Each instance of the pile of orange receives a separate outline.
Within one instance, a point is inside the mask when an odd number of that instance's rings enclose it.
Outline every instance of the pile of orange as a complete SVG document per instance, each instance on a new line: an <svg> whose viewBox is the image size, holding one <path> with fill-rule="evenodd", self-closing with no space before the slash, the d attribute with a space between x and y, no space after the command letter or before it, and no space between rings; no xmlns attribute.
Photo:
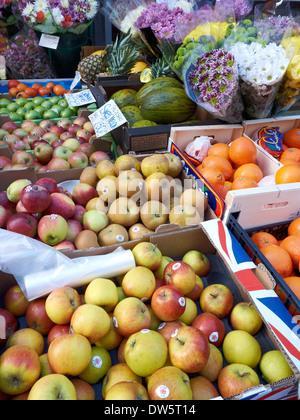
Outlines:
<svg viewBox="0 0 300 420"><path fill-rule="evenodd" d="M279 159L283 166L276 174L276 184L283 184L287 183L300 182L300 129L294 128L285 133L283 139L283 145L284 151Z"/></svg>
<svg viewBox="0 0 300 420"><path fill-rule="evenodd" d="M9 80L7 86L9 90L9 94L14 98L20 98L18 97L28 98L32 98L38 96L49 96L54 95L58 96L62 96L68 91L64 87L58 84L54 84L53 82L49 82L45 87L40 83L34 83L32 86L28 87L28 85L24 83L14 79Z"/></svg>
<svg viewBox="0 0 300 420"><path fill-rule="evenodd" d="M221 197L225 199L226 195L228 191L249 188L256 188L263 177L263 173L257 163L257 150L253 141L246 137L239 137L229 144L219 143L212 145L208 152L208 155L196 169L212 186Z"/></svg>
<svg viewBox="0 0 300 420"><path fill-rule="evenodd" d="M278 240L275 236L268 232L260 231L252 235L251 238L256 245L274 268L298 298L300 299L300 216L291 222L288 227L286 236L282 240ZM275 289L275 290L282 302L286 302L286 296L278 284ZM290 313L294 314L295 309L292 305L289 309Z"/></svg>

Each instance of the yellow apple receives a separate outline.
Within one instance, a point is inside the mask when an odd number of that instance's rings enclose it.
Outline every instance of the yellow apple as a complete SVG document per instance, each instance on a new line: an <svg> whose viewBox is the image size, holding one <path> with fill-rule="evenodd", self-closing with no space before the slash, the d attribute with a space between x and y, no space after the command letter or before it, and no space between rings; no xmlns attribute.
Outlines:
<svg viewBox="0 0 300 420"><path fill-rule="evenodd" d="M210 400L219 396L219 394L217 390L213 384L207 379L201 376L196 376L190 379L190 383L193 395L193 400L197 400L197 401L201 400L205 401Z"/></svg>
<svg viewBox="0 0 300 420"><path fill-rule="evenodd" d="M164 201L173 194L173 185L170 184L170 179L164 173L158 172L154 172L145 179L144 188L143 193L147 200Z"/></svg>
<svg viewBox="0 0 300 420"><path fill-rule="evenodd" d="M129 227L135 224L139 221L140 215L140 210L138 206L135 201L126 197L121 197L112 202L109 210L108 215L112 223L123 225L125 227Z"/></svg>
<svg viewBox="0 0 300 420"><path fill-rule="evenodd" d="M85 207L86 211L92 210L96 210L102 212L106 214L108 210L108 207L106 202L102 200L103 199L99 197L95 197L90 200Z"/></svg>
<svg viewBox="0 0 300 420"><path fill-rule="evenodd" d="M108 370L112 365L111 357L109 353L106 349L95 346L92 346L92 352L91 357L89 363L87 367L84 371L79 374L79 378L83 380L92 385L96 384L106 375Z"/></svg>
<svg viewBox="0 0 300 420"><path fill-rule="evenodd" d="M196 208L192 206L187 204L183 205L180 204L173 207L170 212L169 219L170 223L178 224L180 228L181 227L193 225L199 225L202 221L203 223L203 219L199 214Z"/></svg>
<svg viewBox="0 0 300 420"><path fill-rule="evenodd" d="M36 351L38 356L42 355L45 347L44 338L41 333L33 329L29 328L24 328L16 331L10 336L6 343L6 349L17 345L27 346Z"/></svg>
<svg viewBox="0 0 300 420"><path fill-rule="evenodd" d="M157 153L150 156L146 157L142 160L141 166L141 170L144 176L147 177L153 173L156 172L161 172L165 174L167 174L169 169L169 161L167 157L163 154L161 154Z"/></svg>
<svg viewBox="0 0 300 420"><path fill-rule="evenodd" d="M98 177L100 180L106 176L109 175L115 175L114 165L111 161L107 160L102 160L104 161L99 162L96 168L96 172Z"/></svg>
<svg viewBox="0 0 300 420"><path fill-rule="evenodd" d="M130 239L129 238L127 230L122 225L116 224L110 224L105 228L101 231L99 232L98 237L99 244L102 246L108 246L126 242Z"/></svg>
<svg viewBox="0 0 300 420"><path fill-rule="evenodd" d="M149 400L148 393L145 387L141 384L137 382L132 382L124 381L116 384L107 392L105 400L119 401L120 400L132 401Z"/></svg>
<svg viewBox="0 0 300 420"><path fill-rule="evenodd" d="M132 251L133 254L135 259L136 265L140 265L148 268L153 271L155 271L160 265L162 259L162 255L160 250L157 247L157 246L149 242L140 242L139 244L135 245Z"/></svg>
<svg viewBox="0 0 300 420"><path fill-rule="evenodd" d="M111 323L109 332L103 337L94 344L99 347L100 347L109 351L116 349L122 341L123 337L121 334L119 334L113 323L113 314L109 312ZM126 298L125 294L123 298ZM122 290L120 286L118 289L120 288Z"/></svg>
<svg viewBox="0 0 300 420"><path fill-rule="evenodd" d="M294 373L289 365L282 352L278 350L274 350L264 353L260 361L259 366L263 376L267 383L274 383L281 380L289 377L294 376Z"/></svg>
<svg viewBox="0 0 300 420"><path fill-rule="evenodd" d="M196 303L191 299L186 297L185 300L186 300L186 304L184 313L177 319L187 325L191 325L198 313L198 309Z"/></svg>
<svg viewBox="0 0 300 420"><path fill-rule="evenodd" d="M211 382L215 382L217 380L220 373L223 367L223 357L221 352L217 347L210 343L209 342L210 349L210 353L209 358L207 363L203 369L199 371L199 375L203 376Z"/></svg>
<svg viewBox="0 0 300 420"><path fill-rule="evenodd" d="M126 296L134 296L142 300L142 301L146 301L150 299L154 291L156 286L156 282L155 277L152 271L145 267L139 266L131 269L126 273L123 279L122 283L122 287L123 291Z"/></svg>
<svg viewBox="0 0 300 420"><path fill-rule="evenodd" d="M127 341L124 350L125 360L129 367L138 375L144 377L151 375L157 370L164 366L168 355L168 347L163 337L156 331L145 329L147 330L142 330L130 336Z"/></svg>
<svg viewBox="0 0 300 420"><path fill-rule="evenodd" d="M103 380L102 389L102 395L103 399L105 399L108 391L116 384L120 382L127 381L135 381L141 384L142 382L142 378L133 372L130 368L125 362L121 362L116 364L109 368Z"/></svg>
<svg viewBox="0 0 300 420"><path fill-rule="evenodd" d="M65 287L58 288L51 292L46 299L45 307L48 317L56 324L68 324L74 312L81 304L81 299L79 294L76 289L72 288L68 286L63 286Z"/></svg>
<svg viewBox="0 0 300 420"><path fill-rule="evenodd" d="M140 216L143 223L148 229L155 231L155 229L161 225L166 224L168 221L169 216L167 207L159 201L151 200L143 205L140 211Z"/></svg>
<svg viewBox="0 0 300 420"><path fill-rule="evenodd" d="M150 377L147 386L149 396L150 400L161 400L159 401L168 400L192 400L192 389L191 389L189 376L184 372L176 367L172 366L165 366L153 373Z"/></svg>
<svg viewBox="0 0 300 420"><path fill-rule="evenodd" d="M91 355L91 344L87 338L80 334L69 334L65 335L59 336L52 341L48 349L48 358L50 366L54 372L65 375L78 376L88 365Z"/></svg>
<svg viewBox="0 0 300 420"><path fill-rule="evenodd" d="M185 190L182 194L180 198L180 204L186 204L190 205L194 207L198 210L199 214L203 216L204 213L208 206L208 200L205 194L201 191L196 189L190 188Z"/></svg>
<svg viewBox="0 0 300 420"><path fill-rule="evenodd" d="M114 165L115 169L115 173L117 176L121 173L120 172L128 170L133 170L131 169L138 171L139 173L141 169L141 165L137 158L132 155L126 154L122 155L117 158Z"/></svg>
<svg viewBox="0 0 300 420"><path fill-rule="evenodd" d="M167 174L174 178L178 177L182 170L182 163L179 157L175 155L172 153L166 153L164 154L168 159L169 163L169 167L168 172Z"/></svg>
<svg viewBox="0 0 300 420"><path fill-rule="evenodd" d="M261 357L261 349L260 345L256 339L246 331L235 330L228 333L225 337L223 343L223 353L226 360L229 364L237 363L238 364L243 364L248 366L254 368L259 364Z"/></svg>
<svg viewBox="0 0 300 420"><path fill-rule="evenodd" d="M142 174L137 171L129 170L125 171L122 171L118 176L116 180L116 189L120 196L131 198L134 195L143 190L144 184L144 180Z"/></svg>
<svg viewBox="0 0 300 420"><path fill-rule="evenodd" d="M129 239L131 241L135 240L140 239L144 236L149 234L153 233L153 230L146 228L146 226L144 224L140 223L136 223L130 227L128 231Z"/></svg>
<svg viewBox="0 0 300 420"><path fill-rule="evenodd" d="M59 374L51 374L39 379L33 386L30 391L28 396L28 400L40 400L44 401L57 400L77 400L77 396L75 387L72 383L65 375Z"/></svg>
<svg viewBox="0 0 300 420"><path fill-rule="evenodd" d="M73 378L72 380L71 378L71 382L74 386L76 391L77 399L79 401L94 401L96 398L96 396L94 388L89 384L87 382L77 378Z"/></svg>
<svg viewBox="0 0 300 420"><path fill-rule="evenodd" d="M102 307L106 312L110 312L114 309L117 304L119 299L118 294L117 288L114 282L108 279L96 278L89 283L85 291L85 302L89 304L93 304Z"/></svg>
<svg viewBox="0 0 300 420"><path fill-rule="evenodd" d="M233 329L246 331L252 335L254 335L262 328L263 322L259 314L254 305L250 302L239 302L232 310L230 316L230 321Z"/></svg>
<svg viewBox="0 0 300 420"><path fill-rule="evenodd" d="M116 184L116 176L112 175L108 175L97 182L96 189L98 195L104 202L110 204L117 198L118 198L118 194Z"/></svg>
<svg viewBox="0 0 300 420"><path fill-rule="evenodd" d="M86 303L77 308L72 317L70 323L70 327L75 334L80 334L87 338L91 344L94 344L108 333L110 329L110 318L108 314L102 307L92 304L88 304Z"/></svg>
<svg viewBox="0 0 300 420"><path fill-rule="evenodd" d="M119 302L116 306L113 312L113 321L118 333L125 337L128 337L140 330L150 328L151 322L151 316L149 311L146 305L139 299L135 297L127 297Z"/></svg>

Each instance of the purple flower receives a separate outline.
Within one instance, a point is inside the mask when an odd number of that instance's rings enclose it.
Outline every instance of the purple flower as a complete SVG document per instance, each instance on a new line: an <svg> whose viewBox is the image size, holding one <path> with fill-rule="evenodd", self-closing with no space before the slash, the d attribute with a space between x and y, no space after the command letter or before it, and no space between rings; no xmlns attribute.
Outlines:
<svg viewBox="0 0 300 420"><path fill-rule="evenodd" d="M236 67L236 63L233 56L226 51L221 49L219 50L213 50L200 56L196 62L195 67L189 75L189 83L194 91L198 92L200 102L208 102L217 110L222 109L228 102L228 98L232 96L239 86L235 75Z"/></svg>

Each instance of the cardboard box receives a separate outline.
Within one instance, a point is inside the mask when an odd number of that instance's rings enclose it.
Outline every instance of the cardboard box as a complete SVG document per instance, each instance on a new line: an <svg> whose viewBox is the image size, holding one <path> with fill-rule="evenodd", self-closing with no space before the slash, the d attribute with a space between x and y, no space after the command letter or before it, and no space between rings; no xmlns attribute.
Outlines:
<svg viewBox="0 0 300 420"><path fill-rule="evenodd" d="M103 46L83 46L81 49L81 60L82 60L96 52L100 50L103 50L107 47Z"/></svg>
<svg viewBox="0 0 300 420"><path fill-rule="evenodd" d="M184 163L186 172L202 182L204 191L207 195L210 205L218 217L226 223L230 214L234 213L242 227L246 228L256 226L260 223L265 224L266 220L270 221L274 214L281 212L287 200L286 194L283 199L280 195L281 191L286 191L292 187L270 185L253 189L229 191L225 201L219 196L211 185L200 174L184 152L186 147L195 137L204 135L213 137L215 142L227 143L243 135L245 130L242 125L220 125L216 126L176 127L171 128L169 149L180 157ZM265 176L274 175L281 166L281 164L256 144L257 152L257 161ZM292 213L299 207L299 200L294 196L290 196L288 203ZM294 185L294 189L298 190L298 185Z"/></svg>
<svg viewBox="0 0 300 420"><path fill-rule="evenodd" d="M191 227L183 231L162 232L151 236L146 240L157 245L163 255L167 255L174 259L180 259L187 251L195 249L207 255L215 268L204 280L205 285L222 282L228 286L233 294L235 304L241 301L253 302L263 319L264 323L262 329L255 337L259 342L264 353L270 350L278 349L283 352L295 375L273 384L266 384L261 377L261 386L249 389L242 394L229 398L234 400L285 399L297 399L300 363L299 344L299 337L291 333L294 327L290 316L273 291L274 284L264 271L254 265L222 221L216 219L195 227ZM74 253L67 251L61 251L70 258L74 258L95 255L104 255L108 254L108 249L101 248ZM0 272L0 298L14 281L10 277ZM228 317L223 319L227 334L231 329ZM101 384L96 384L97 397L101 399ZM136 243L126 243L123 248L132 250ZM116 358L116 349L111 352L113 364L117 363ZM109 252L114 251L118 246L110 247ZM216 276L220 269L223 276Z"/></svg>

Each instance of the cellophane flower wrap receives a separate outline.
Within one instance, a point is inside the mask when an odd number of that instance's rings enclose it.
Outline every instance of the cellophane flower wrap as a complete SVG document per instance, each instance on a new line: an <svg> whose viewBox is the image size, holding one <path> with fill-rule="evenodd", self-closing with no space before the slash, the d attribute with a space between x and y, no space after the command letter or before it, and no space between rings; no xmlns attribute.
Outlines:
<svg viewBox="0 0 300 420"><path fill-rule="evenodd" d="M16 0L18 4L21 16L25 23L36 30L48 34L53 34L68 33L81 34L86 31L94 19L99 10L100 6L98 0Z"/></svg>
<svg viewBox="0 0 300 420"><path fill-rule="evenodd" d="M243 104L239 93L238 72L236 60L233 55L223 49L215 49L198 57L195 63L191 63L184 75L184 82L186 91L189 96L194 101L210 114L216 118L232 123L240 123L242 120Z"/></svg>
<svg viewBox="0 0 300 420"><path fill-rule="evenodd" d="M238 66L240 91L243 99L245 110L245 117L252 119L262 119L271 117L276 96L282 82L290 61L292 54L292 48L285 49L281 44L283 38L287 40L290 38L288 30L282 31L281 33L274 31L273 24L269 17L256 13L254 20L246 19L238 23L236 28L226 35L224 45L227 51L234 55Z"/></svg>
<svg viewBox="0 0 300 420"><path fill-rule="evenodd" d="M51 79L57 77L50 63L48 56L43 48L39 46L39 41L33 29L27 27L18 32L15 36L8 40L8 47L3 54L6 60L6 65L11 77L21 79Z"/></svg>

